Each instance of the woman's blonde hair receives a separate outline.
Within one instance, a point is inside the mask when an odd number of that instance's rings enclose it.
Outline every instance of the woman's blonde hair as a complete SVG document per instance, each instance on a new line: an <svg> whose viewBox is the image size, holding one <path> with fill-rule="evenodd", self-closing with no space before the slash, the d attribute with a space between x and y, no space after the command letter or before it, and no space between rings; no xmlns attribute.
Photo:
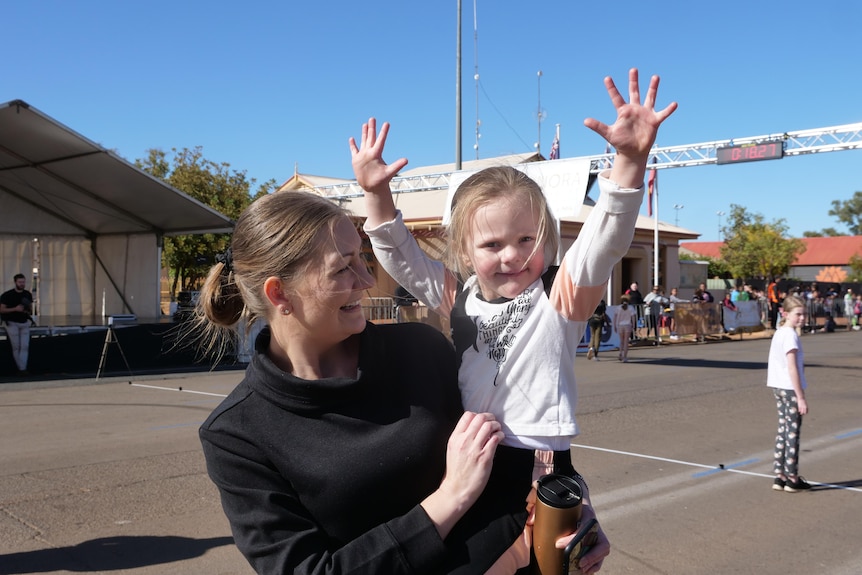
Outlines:
<svg viewBox="0 0 862 575"><path fill-rule="evenodd" d="M445 264L464 279L473 273L469 258L467 246L472 233L472 226L475 213L480 207L503 200L514 200L527 205L540 217L536 240L536 250L542 249L546 265L554 260L559 249L560 241L559 231L542 190L537 183L523 172L512 167L501 166L483 169L467 178L458 188L452 199L450 223L447 230L448 241L444 257Z"/></svg>
<svg viewBox="0 0 862 575"><path fill-rule="evenodd" d="M304 191L284 191L264 196L251 203L240 216L234 229L228 254L212 267L202 287L193 322L194 338L205 352L220 357L236 336L237 327L241 319L245 319L248 330L255 321L267 319L272 311L264 292L264 281L270 277L277 277L287 286L291 286L313 266L323 246L319 239L321 230L327 229L331 231L340 219L349 215L347 211L326 198Z"/></svg>

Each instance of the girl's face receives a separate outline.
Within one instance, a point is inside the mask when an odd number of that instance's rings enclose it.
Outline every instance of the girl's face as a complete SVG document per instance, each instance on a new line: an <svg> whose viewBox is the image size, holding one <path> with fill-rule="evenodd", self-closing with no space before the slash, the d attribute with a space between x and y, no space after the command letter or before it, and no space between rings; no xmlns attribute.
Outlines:
<svg viewBox="0 0 862 575"><path fill-rule="evenodd" d="M486 204L476 209L471 222L472 226L466 251L472 268L476 274L485 301L492 301L499 298L513 299L541 276L545 269L544 246L537 243L540 219L535 210L521 202L506 200L496 203Z"/></svg>
<svg viewBox="0 0 862 575"><path fill-rule="evenodd" d="M361 240L352 222L345 216L337 222L331 234L329 229L321 230L319 240L321 247L318 266L313 266L296 287L297 297L292 300L293 315L307 332L306 336L325 344L342 341L351 335L363 332L366 324L361 304L364 291L375 284L374 278L370 275L361 256Z"/></svg>
<svg viewBox="0 0 862 575"><path fill-rule="evenodd" d="M805 315L803 307L796 307L785 313L785 324L795 329L803 326L805 319Z"/></svg>

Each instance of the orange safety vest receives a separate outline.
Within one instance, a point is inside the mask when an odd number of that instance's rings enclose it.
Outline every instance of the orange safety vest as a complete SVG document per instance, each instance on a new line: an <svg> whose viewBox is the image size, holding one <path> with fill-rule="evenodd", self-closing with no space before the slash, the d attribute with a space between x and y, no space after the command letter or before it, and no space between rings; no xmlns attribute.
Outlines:
<svg viewBox="0 0 862 575"><path fill-rule="evenodd" d="M768 285L768 295L769 301L775 303L779 303L777 283L773 282Z"/></svg>

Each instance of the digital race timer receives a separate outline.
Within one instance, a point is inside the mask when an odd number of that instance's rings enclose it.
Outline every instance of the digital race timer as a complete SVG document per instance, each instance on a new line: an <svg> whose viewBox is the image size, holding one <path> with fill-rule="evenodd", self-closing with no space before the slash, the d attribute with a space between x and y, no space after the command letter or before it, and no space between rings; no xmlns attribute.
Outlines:
<svg viewBox="0 0 862 575"><path fill-rule="evenodd" d="M716 149L717 164L724 164L753 161L775 159L779 159L783 157L783 141L780 140L757 144L751 144L733 145Z"/></svg>

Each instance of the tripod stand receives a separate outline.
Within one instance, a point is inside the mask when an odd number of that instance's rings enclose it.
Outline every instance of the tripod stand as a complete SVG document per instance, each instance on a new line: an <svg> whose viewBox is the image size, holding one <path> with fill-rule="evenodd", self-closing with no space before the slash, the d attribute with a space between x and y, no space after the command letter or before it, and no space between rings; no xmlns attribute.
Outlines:
<svg viewBox="0 0 862 575"><path fill-rule="evenodd" d="M98 380L105 365L108 349L110 344L116 344L117 348L118 349L130 375L133 375L129 364L114 330L113 323L113 317L109 318L109 322L98 368L96 378Z"/></svg>

